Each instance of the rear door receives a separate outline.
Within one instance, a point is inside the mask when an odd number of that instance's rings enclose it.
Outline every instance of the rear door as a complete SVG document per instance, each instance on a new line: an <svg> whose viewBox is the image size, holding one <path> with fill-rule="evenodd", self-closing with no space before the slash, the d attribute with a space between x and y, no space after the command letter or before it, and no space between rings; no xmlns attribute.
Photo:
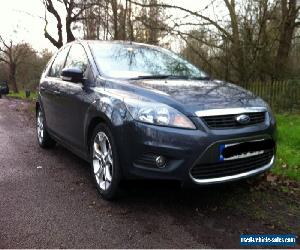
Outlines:
<svg viewBox="0 0 300 250"><path fill-rule="evenodd" d="M61 100L59 92L58 83L60 80L60 75L65 63L67 55L69 51L70 47L68 46L59 51L56 56L49 70L46 75L42 80L40 84L40 94L42 101L45 116L48 129L56 134L62 134L59 133L60 129L60 123L59 117L62 117L60 106L61 108Z"/></svg>

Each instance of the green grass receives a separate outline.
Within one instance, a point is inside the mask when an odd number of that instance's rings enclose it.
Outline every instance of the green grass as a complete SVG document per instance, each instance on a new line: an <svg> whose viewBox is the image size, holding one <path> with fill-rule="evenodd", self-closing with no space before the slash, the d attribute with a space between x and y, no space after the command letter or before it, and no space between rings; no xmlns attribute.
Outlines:
<svg viewBox="0 0 300 250"><path fill-rule="evenodd" d="M7 96L9 97L21 99L28 100L36 100L37 98L37 94L36 92L32 92L30 93L30 97L28 98L26 98L25 91L21 90L23 91L19 91L19 93L14 93L10 92Z"/></svg>
<svg viewBox="0 0 300 250"><path fill-rule="evenodd" d="M276 115L278 132L277 156L277 160L275 168L273 168L272 172L278 175L282 175L295 180L300 181L300 115Z"/></svg>

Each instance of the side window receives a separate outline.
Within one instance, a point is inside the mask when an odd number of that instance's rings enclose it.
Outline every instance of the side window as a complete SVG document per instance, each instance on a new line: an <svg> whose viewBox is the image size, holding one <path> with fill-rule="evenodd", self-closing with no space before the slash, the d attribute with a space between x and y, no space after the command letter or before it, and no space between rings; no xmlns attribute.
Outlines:
<svg viewBox="0 0 300 250"><path fill-rule="evenodd" d="M89 64L88 63L88 59L84 49L80 44L76 44L72 45L69 55L68 55L65 67L68 68L70 68L75 67L81 69L85 74L86 72Z"/></svg>
<svg viewBox="0 0 300 250"><path fill-rule="evenodd" d="M59 52L58 53L53 63L49 72L49 76L52 77L60 77L61 72L64 66L67 54L68 54L69 48L68 46L67 48L65 48Z"/></svg>

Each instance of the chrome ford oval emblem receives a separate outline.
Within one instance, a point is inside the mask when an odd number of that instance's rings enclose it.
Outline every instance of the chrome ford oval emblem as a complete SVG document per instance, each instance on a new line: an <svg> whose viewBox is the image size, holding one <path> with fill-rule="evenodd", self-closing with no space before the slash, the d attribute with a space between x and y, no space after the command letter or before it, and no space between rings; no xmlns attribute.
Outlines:
<svg viewBox="0 0 300 250"><path fill-rule="evenodd" d="M244 125L249 123L250 121L250 117L248 115L242 114L243 115L239 115L236 117L236 121L241 124Z"/></svg>

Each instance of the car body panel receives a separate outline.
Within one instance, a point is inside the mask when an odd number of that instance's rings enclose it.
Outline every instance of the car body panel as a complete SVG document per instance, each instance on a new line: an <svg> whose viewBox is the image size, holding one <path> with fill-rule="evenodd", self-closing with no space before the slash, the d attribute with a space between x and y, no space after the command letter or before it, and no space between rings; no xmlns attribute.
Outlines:
<svg viewBox="0 0 300 250"><path fill-rule="evenodd" d="M258 97L242 88L232 84L216 80L166 80L143 80L139 81L135 81L133 84L154 92L160 94L156 91L160 91L163 96L167 96L180 103L191 113L199 110L212 109L231 107L231 108L238 107L245 107L260 106L263 102Z"/></svg>

